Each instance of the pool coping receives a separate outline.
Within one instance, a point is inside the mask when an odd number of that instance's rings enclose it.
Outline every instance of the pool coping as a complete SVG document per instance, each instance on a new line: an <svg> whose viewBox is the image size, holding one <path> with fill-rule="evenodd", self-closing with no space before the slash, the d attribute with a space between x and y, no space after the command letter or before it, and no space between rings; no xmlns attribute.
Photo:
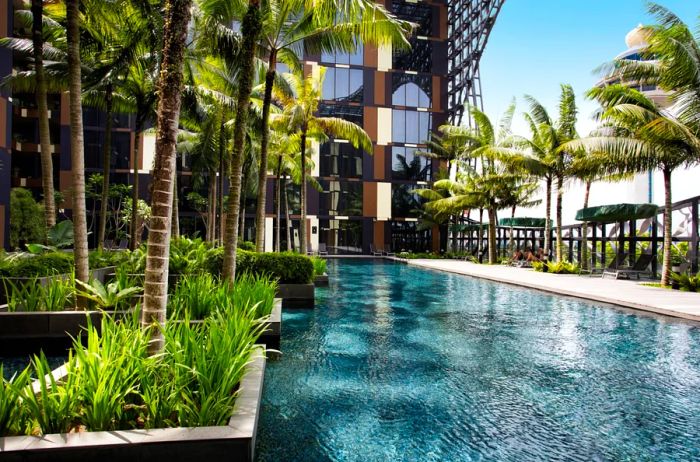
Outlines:
<svg viewBox="0 0 700 462"><path fill-rule="evenodd" d="M545 273L536 273L540 282L524 279L518 279L505 274L499 275L487 272L497 268L511 272L510 270L520 272L515 274L520 275L535 272L522 268L512 268L501 265L477 265L473 263L455 260L435 260L390 258L390 260L422 268L447 272L541 291L555 294L569 296L590 301L600 302L634 310L663 315L692 321L700 322L700 294L675 291L639 285L633 282L589 277L576 275L556 275ZM611 287L619 289L616 296L610 296L594 292L586 289L585 285L593 286L586 281L604 280ZM633 287L640 290L638 295L644 297L634 300L632 295L624 295ZM567 288L563 282L570 282L575 279L579 284L578 288ZM664 300L661 305L657 300L665 295L671 300Z"/></svg>

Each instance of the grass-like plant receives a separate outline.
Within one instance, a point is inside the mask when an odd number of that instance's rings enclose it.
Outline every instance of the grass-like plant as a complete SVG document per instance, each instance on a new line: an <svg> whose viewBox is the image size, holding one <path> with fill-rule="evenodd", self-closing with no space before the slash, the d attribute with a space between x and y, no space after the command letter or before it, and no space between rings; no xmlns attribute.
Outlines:
<svg viewBox="0 0 700 462"><path fill-rule="evenodd" d="M327 269L327 260L320 257L312 256L311 259L313 264L314 270L314 276L320 276L325 274Z"/></svg>
<svg viewBox="0 0 700 462"><path fill-rule="evenodd" d="M0 435L17 435L23 433L24 429L22 407L22 393L24 389L30 382L30 376L28 368L18 374L13 375L10 379L6 380L4 378L2 365L0 365L0 378L4 379L0 387Z"/></svg>

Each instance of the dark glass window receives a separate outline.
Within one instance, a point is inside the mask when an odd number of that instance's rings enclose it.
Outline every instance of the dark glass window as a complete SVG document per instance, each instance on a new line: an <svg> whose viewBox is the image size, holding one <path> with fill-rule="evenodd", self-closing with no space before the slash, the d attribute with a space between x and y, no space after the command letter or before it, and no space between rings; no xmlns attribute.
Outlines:
<svg viewBox="0 0 700 462"><path fill-rule="evenodd" d="M363 81L362 70L356 69L330 67L326 69L325 77L323 82L322 99L327 100L335 100L339 102L361 102L363 95Z"/></svg>
<svg viewBox="0 0 700 462"><path fill-rule="evenodd" d="M399 1L392 1L392 11L399 18L410 21L417 24L416 35L425 36L432 36L432 8L428 5L420 3L410 3Z"/></svg>
<svg viewBox="0 0 700 462"><path fill-rule="evenodd" d="M433 48L432 43L428 40L414 38L410 39L411 48L407 50L394 50L393 55L393 61L392 68L397 69L414 71L428 73L432 72L432 54Z"/></svg>
<svg viewBox="0 0 700 462"><path fill-rule="evenodd" d="M363 108L360 106L354 106L339 104L327 104L321 103L319 105L318 112L319 116L326 117L338 117L352 122L361 127L363 126Z"/></svg>
<svg viewBox="0 0 700 462"><path fill-rule="evenodd" d="M329 180L331 181L321 181L323 190L320 194L319 210L321 215L362 216L362 207L363 187L361 182L355 181Z"/></svg>
<svg viewBox="0 0 700 462"><path fill-rule="evenodd" d="M418 228L418 222L391 221L391 225L392 249L396 252L408 251L417 252L423 252L430 251L432 247L432 233L430 229L424 230Z"/></svg>
<svg viewBox="0 0 700 462"><path fill-rule="evenodd" d="M319 224L320 229L319 236L319 243L325 244L329 252L335 254L355 254L362 253L362 222L358 220L336 220L320 219Z"/></svg>
<svg viewBox="0 0 700 462"><path fill-rule="evenodd" d="M430 179L431 167L430 159L420 156L415 155L415 152L419 150L415 148L394 146L392 149L392 179L401 180L427 181Z"/></svg>
<svg viewBox="0 0 700 462"><path fill-rule="evenodd" d="M321 57L321 63L330 63L350 65L356 65L360 66L363 65L363 48L362 44L358 44L354 52L336 52L334 53L322 52Z"/></svg>
<svg viewBox="0 0 700 462"><path fill-rule="evenodd" d="M320 176L339 176L347 178L360 178L362 174L363 150L354 147L349 143L344 143L335 141L322 144L320 151Z"/></svg>
<svg viewBox="0 0 700 462"><path fill-rule="evenodd" d="M103 153L102 151L104 143L104 132L100 130L85 130L84 134L85 148L85 167L89 169L101 169L103 166L102 157ZM110 156L110 167L113 169L129 169L133 166L129 164L131 144L131 138L129 133L123 132L112 132L112 148Z"/></svg>
<svg viewBox="0 0 700 462"><path fill-rule="evenodd" d="M428 140L432 122L432 118L430 112L424 112L394 109L392 119L392 142L399 143L406 143L415 144L424 143Z"/></svg>
<svg viewBox="0 0 700 462"><path fill-rule="evenodd" d="M406 184L392 184L392 217L409 218L413 218L417 217L425 201L413 191L421 187L421 186Z"/></svg>
<svg viewBox="0 0 700 462"><path fill-rule="evenodd" d="M431 108L432 80L430 76L399 73L396 72L392 74L392 105L415 107Z"/></svg>

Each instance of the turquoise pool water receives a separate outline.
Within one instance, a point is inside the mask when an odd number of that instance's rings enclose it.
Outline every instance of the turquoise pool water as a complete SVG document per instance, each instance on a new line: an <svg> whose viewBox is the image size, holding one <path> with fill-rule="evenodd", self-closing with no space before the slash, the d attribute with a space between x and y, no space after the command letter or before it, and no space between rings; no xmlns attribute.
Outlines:
<svg viewBox="0 0 700 462"><path fill-rule="evenodd" d="M456 275L429 271L400 264L330 260L331 288L317 290L317 309L305 311L284 311L281 360L268 363L257 448L259 461L685 461L700 460L700 326L631 314L607 307Z"/></svg>

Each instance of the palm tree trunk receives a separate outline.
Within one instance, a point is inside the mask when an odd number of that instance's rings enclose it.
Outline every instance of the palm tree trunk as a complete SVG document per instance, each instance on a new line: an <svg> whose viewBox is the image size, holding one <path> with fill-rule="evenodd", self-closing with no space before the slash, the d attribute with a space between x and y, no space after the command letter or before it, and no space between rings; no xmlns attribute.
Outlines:
<svg viewBox="0 0 700 462"><path fill-rule="evenodd" d="M212 169L210 173L210 187L212 190L212 203L210 221L210 226L211 230L210 241L215 243L216 239L216 224L217 206L218 208L217 200L218 196L216 176L216 171Z"/></svg>
<svg viewBox="0 0 700 462"><path fill-rule="evenodd" d="M245 221L246 207L247 195L245 189L246 188L242 188L241 193L241 198L239 206L239 217L240 221L239 228L239 240L245 240Z"/></svg>
<svg viewBox="0 0 700 462"><path fill-rule="evenodd" d="M665 166L663 170L665 199L664 208L664 218L663 225L664 229L663 242L663 265L662 270L661 285L669 285L671 274L671 265L672 229L672 200L671 177L671 170Z"/></svg>
<svg viewBox="0 0 700 462"><path fill-rule="evenodd" d="M132 207L130 225L130 235L131 233L130 248L132 251L136 249L140 240L140 236L138 236L138 212L139 190L139 170L140 158L139 154L140 150L140 145L142 126L142 114L138 113L136 118L135 137L132 162L133 176L132 201Z"/></svg>
<svg viewBox="0 0 700 462"><path fill-rule="evenodd" d="M546 196L545 200L546 204L545 208L546 208L545 212L546 216L545 221L545 228L544 251L545 259L549 258L551 242L550 243L551 227L551 202L552 182L552 178L548 177L546 180Z"/></svg>
<svg viewBox="0 0 700 462"><path fill-rule="evenodd" d="M305 254L306 244L306 195L307 191L306 184L306 143L307 129L304 125L302 129L301 138L301 179L300 202L300 228L299 232L300 240L299 251L301 254Z"/></svg>
<svg viewBox="0 0 700 462"><path fill-rule="evenodd" d="M113 89L111 84L105 89L105 111L106 115L105 134L103 149L103 178L101 195L100 218L98 229L97 249L102 251L106 234L107 213L109 197L111 158L111 143L113 120Z"/></svg>
<svg viewBox="0 0 700 462"><path fill-rule="evenodd" d="M258 173L258 184L256 218L255 226L256 232L256 252L264 252L265 223L267 171L269 131L269 115L276 68L276 51L272 50L269 57L265 81L265 88L262 112L262 129L260 151L260 167Z"/></svg>
<svg viewBox="0 0 700 462"><path fill-rule="evenodd" d="M479 219L477 237L477 258L480 258L482 247L482 226L481 224L483 220L483 208L479 208Z"/></svg>
<svg viewBox="0 0 700 462"><path fill-rule="evenodd" d="M31 10L33 17L32 29L33 53L35 68L36 89L35 94L37 104L42 177L42 185L44 200L46 231L56 225L56 209L54 195L54 183L53 168L47 98L47 85L44 72L43 61L43 0L31 0Z"/></svg>
<svg viewBox="0 0 700 462"><path fill-rule="evenodd" d="M250 0L247 11L243 19L241 28L243 39L242 48L243 52L240 62L239 84L234 132L234 143L232 155L230 178L231 182L228 203L228 213L226 223L224 259L222 273L223 278L231 283L235 280L236 252L238 237L238 206L240 202L241 189L242 160L245 143L245 131L247 127L247 121L253 81L255 51L261 23L258 0Z"/></svg>
<svg viewBox="0 0 700 462"><path fill-rule="evenodd" d="M163 36L163 49L160 76L158 84L159 98L157 112L157 125L158 129L156 138L150 230L148 240L144 289L144 302L141 317L142 327L150 331L151 339L148 350L149 354L154 354L162 350L164 342L161 326L165 324L168 290L168 273L173 195L176 172L176 144L180 112L185 44L192 0L166 0L164 9L165 25Z"/></svg>
<svg viewBox="0 0 700 462"><path fill-rule="evenodd" d="M72 212L74 231L74 245L75 279L86 282L89 278L88 245L85 192L84 146L81 96L82 91L81 80L79 0L66 0L67 25L70 117L72 178L72 197L73 201ZM82 305L84 301L78 300L78 306Z"/></svg>
<svg viewBox="0 0 700 462"><path fill-rule="evenodd" d="M291 223L289 209L289 205L288 192L286 186L286 181L284 179L282 189L283 187L283 195L285 206L285 222L287 245L287 251L292 251L291 227Z"/></svg>
<svg viewBox="0 0 700 462"><path fill-rule="evenodd" d="M515 216L516 210L516 206L513 206L511 210L511 222L510 226L509 245L509 252L513 255L515 251L514 246L514 238L513 240L514 228L513 221Z"/></svg>
<svg viewBox="0 0 700 462"><path fill-rule="evenodd" d="M588 226L588 222L584 221L582 225L581 254L581 268L585 270L589 269L589 263L588 244L587 240ZM583 208L587 208L588 206L589 199L592 182L588 179L585 184L585 190L584 197Z"/></svg>
<svg viewBox="0 0 700 462"><path fill-rule="evenodd" d="M176 166L173 178L173 187L172 210L171 233L171 238L177 238L180 236L179 227L179 197L177 183L177 168Z"/></svg>
<svg viewBox="0 0 700 462"><path fill-rule="evenodd" d="M225 228L223 221L224 221L224 208L225 204L224 197L224 180L226 173L226 164L224 158L224 149L220 153L219 178L219 216L218 220L219 228L219 243L223 244L224 240ZM225 136L223 145L225 146L227 141Z"/></svg>
<svg viewBox="0 0 700 462"><path fill-rule="evenodd" d="M275 248L277 252L281 251L281 188L280 178L281 176L281 167L282 165L281 156L278 156L278 162L276 178L276 241L276 246Z"/></svg>
<svg viewBox="0 0 700 462"><path fill-rule="evenodd" d="M557 189L556 212L557 223L556 226L556 236L557 240L556 247L556 260L559 262L563 261L563 249L562 226L562 218L563 196L563 178L560 174L557 177Z"/></svg>
<svg viewBox="0 0 700 462"><path fill-rule="evenodd" d="M488 256L490 264L497 264L496 234L496 222L497 224L496 209L494 208L489 208L488 211L489 218L488 237Z"/></svg>

